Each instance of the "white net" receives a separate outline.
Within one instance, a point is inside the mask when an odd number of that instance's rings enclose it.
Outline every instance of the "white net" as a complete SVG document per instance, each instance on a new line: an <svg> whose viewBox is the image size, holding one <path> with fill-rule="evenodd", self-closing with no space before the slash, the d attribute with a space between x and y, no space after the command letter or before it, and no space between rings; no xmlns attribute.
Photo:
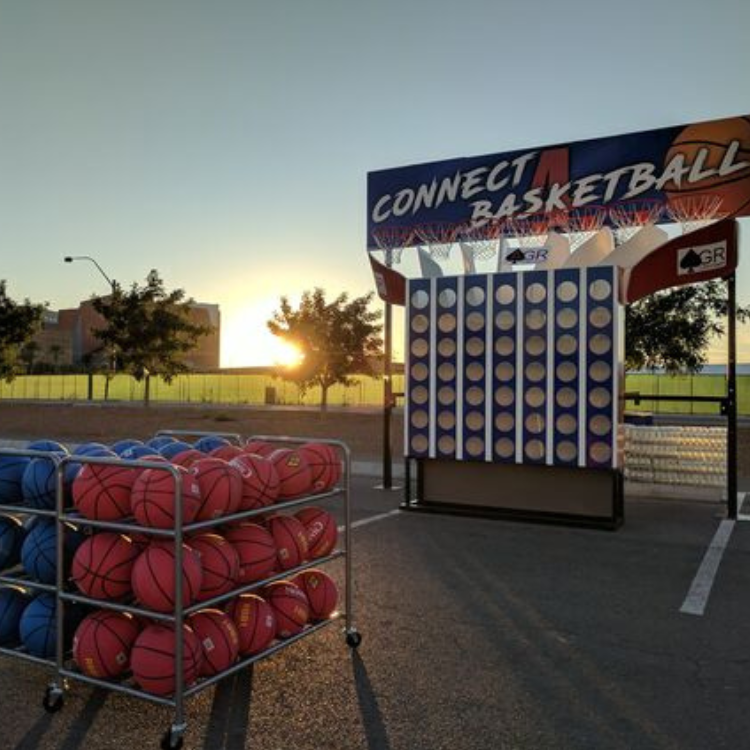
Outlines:
<svg viewBox="0 0 750 750"><path fill-rule="evenodd" d="M667 208L669 216L676 222L682 225L683 233L687 233L718 220L724 216L721 211L722 199L718 195L704 194L680 194L670 197Z"/></svg>
<svg viewBox="0 0 750 750"><path fill-rule="evenodd" d="M457 238L463 252L474 260L488 260L496 256L501 234L501 225L494 222L480 227L468 225L461 227L457 234Z"/></svg>
<svg viewBox="0 0 750 750"><path fill-rule="evenodd" d="M615 204L609 207L609 216L611 221L615 226L615 237L619 244L623 244L633 237L643 226L656 224L665 209L662 201L649 199L641 199Z"/></svg>
<svg viewBox="0 0 750 750"><path fill-rule="evenodd" d="M433 258L440 260L446 260L449 258L451 249L456 240L458 231L458 227L452 224L436 223L431 224L424 224L415 228L415 234Z"/></svg>
<svg viewBox="0 0 750 750"><path fill-rule="evenodd" d="M545 244L554 218L549 214L534 214L530 215L509 217L504 225L504 233L508 238L515 239L522 248L529 249L541 247Z"/></svg>
<svg viewBox="0 0 750 750"><path fill-rule="evenodd" d="M409 245L412 234L410 230L400 227L381 227L373 231L373 235L378 248L382 250L384 254L386 265L390 266L399 264L401 261L404 247Z"/></svg>
<svg viewBox="0 0 750 750"><path fill-rule="evenodd" d="M569 239L570 249L574 250L601 229L607 217L607 210L601 206L590 205L572 209L562 218L560 222Z"/></svg>

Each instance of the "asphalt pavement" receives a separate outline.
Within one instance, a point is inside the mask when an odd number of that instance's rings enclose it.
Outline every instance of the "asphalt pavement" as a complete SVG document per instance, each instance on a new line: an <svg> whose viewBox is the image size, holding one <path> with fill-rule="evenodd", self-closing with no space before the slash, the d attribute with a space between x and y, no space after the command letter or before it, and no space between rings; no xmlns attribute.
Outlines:
<svg viewBox="0 0 750 750"><path fill-rule="evenodd" d="M355 617L364 639L358 651L350 652L337 625L327 628L194 698L189 704L185 747L194 750L546 750L621 749L698 750L747 747L750 734L750 657L747 632L750 615L750 524L739 522L733 527L702 617L679 612L721 521L719 505L641 500L627 502L625 527L613 532L407 512L383 515L397 508L401 494L372 490L373 479L359 478L354 481L354 518L363 523L354 529ZM50 674L43 669L0 656L0 747L9 750L156 748L171 720L169 711L134 699L74 683L59 714L46 715L40 703ZM332 567L339 579L344 566L338 561Z"/></svg>

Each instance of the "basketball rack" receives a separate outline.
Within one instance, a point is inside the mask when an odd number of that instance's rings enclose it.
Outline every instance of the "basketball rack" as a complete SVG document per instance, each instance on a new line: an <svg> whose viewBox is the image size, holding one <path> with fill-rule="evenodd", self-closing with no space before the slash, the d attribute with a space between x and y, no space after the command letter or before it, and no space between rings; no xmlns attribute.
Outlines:
<svg viewBox="0 0 750 750"><path fill-rule="evenodd" d="M31 581L21 573L0 576L0 583L11 583L56 594L56 646L54 659L41 659L21 649L0 648L0 653L42 664L55 670L56 674L46 689L43 705L47 712L54 713L63 708L65 693L73 682L79 682L134 697L169 708L173 713L173 721L161 739L161 747L167 750L180 750L187 727L185 704L187 700L222 680L278 652L336 622L343 620L345 641L350 648L358 648L362 637L355 627L352 576L351 454L347 445L341 441L302 437L254 435L247 439L289 445L298 445L313 441L329 445L343 464L342 480L337 487L325 492L292 499L269 506L184 525L182 521L182 477L179 468L171 464L152 461L78 455L62 456L45 452L2 449L0 454L50 458L56 463L56 510L40 510L14 505L1 505L0 510L54 518L57 523L56 558L57 579L54 586ZM227 593L182 607L183 583L183 540L190 534L205 531L227 523L255 519L265 514L326 502L336 497L342 501L344 517L344 545L324 557L316 558L262 580L239 586ZM307 625L300 633L274 643L262 652L240 659L228 669L185 686L184 677L182 630L187 618L199 610L224 604L234 597L260 589L271 583L292 577L307 569L324 565L340 558L345 560L344 611L336 611L327 619ZM92 530L145 535L174 542L175 586L173 611L167 613L154 611L135 604L96 599L74 592L65 574L65 532L72 525ZM176 689L172 696L161 696L141 690L128 673L122 680L99 679L82 673L73 664L72 655L66 647L65 608L80 605L135 615L175 627L174 673ZM163 529L141 526L131 521L113 522L85 519L65 506L65 469L72 463L147 469L168 472L174 479L175 516L173 528ZM242 437L233 433L199 432L179 430L161 430L158 435L226 437L243 445Z"/></svg>

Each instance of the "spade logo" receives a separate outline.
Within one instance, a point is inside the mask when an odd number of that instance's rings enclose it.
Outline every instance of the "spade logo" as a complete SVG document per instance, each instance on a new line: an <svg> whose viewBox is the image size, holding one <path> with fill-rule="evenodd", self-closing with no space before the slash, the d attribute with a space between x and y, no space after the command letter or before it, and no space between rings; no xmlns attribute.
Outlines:
<svg viewBox="0 0 750 750"><path fill-rule="evenodd" d="M714 271L717 275L726 269L728 262L726 241L684 248L678 251L677 264L677 275L682 276L698 274Z"/></svg>
<svg viewBox="0 0 750 750"><path fill-rule="evenodd" d="M506 256L506 260L510 261L511 263L522 262L526 259L525 255L521 249L517 249Z"/></svg>
<svg viewBox="0 0 750 750"><path fill-rule="evenodd" d="M702 262L700 256L691 248L682 258L680 262L680 269L689 273L693 272L697 268L701 266Z"/></svg>

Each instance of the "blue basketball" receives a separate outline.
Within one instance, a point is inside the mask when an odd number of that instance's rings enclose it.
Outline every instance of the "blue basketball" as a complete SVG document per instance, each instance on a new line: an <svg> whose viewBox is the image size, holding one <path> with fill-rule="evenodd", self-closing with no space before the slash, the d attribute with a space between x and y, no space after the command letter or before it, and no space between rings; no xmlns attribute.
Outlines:
<svg viewBox="0 0 750 750"><path fill-rule="evenodd" d="M20 561L20 551L25 535L25 531L21 522L12 516L4 515L0 515L0 571L15 565Z"/></svg>
<svg viewBox="0 0 750 750"><path fill-rule="evenodd" d="M204 436L195 442L194 448L205 453L209 453L213 450L226 445L230 445L230 441L225 438L217 436Z"/></svg>
<svg viewBox="0 0 750 750"><path fill-rule="evenodd" d="M5 504L18 504L23 502L23 489L22 482L24 473L30 462L30 458L19 456L5 455L0 457L0 503Z"/></svg>
<svg viewBox="0 0 750 750"><path fill-rule="evenodd" d="M27 534L21 549L21 559L23 567L31 577L43 583L56 584L56 555L57 529L55 520L39 518L32 528ZM66 527L64 556L67 569L76 550L84 540L84 536L70 526Z"/></svg>
<svg viewBox="0 0 750 750"><path fill-rule="evenodd" d="M124 439L119 441L118 441L111 445L111 450L115 452L118 455L122 455L123 452L128 449L136 446L143 445L142 441L134 439Z"/></svg>
<svg viewBox="0 0 750 750"><path fill-rule="evenodd" d="M56 465L52 459L44 458L33 458L24 472L22 482L24 499L30 506L40 509L54 509L56 493Z"/></svg>
<svg viewBox="0 0 750 750"><path fill-rule="evenodd" d="M13 646L18 644L20 640L19 624L23 612L30 602L30 598L24 589L16 587L0 587L0 646Z"/></svg>
<svg viewBox="0 0 750 750"><path fill-rule="evenodd" d="M162 446L159 450L159 454L168 460L170 460L180 453L193 448L190 444L180 441L176 441Z"/></svg>
<svg viewBox="0 0 750 750"><path fill-rule="evenodd" d="M141 444L125 449L119 456L124 460L137 460L146 456L152 456L158 453L154 448Z"/></svg>
<svg viewBox="0 0 750 750"><path fill-rule="evenodd" d="M164 435L160 435L150 439L146 443L146 445L157 451L158 451L164 446L172 442L177 442L176 438L169 436Z"/></svg>
<svg viewBox="0 0 750 750"><path fill-rule="evenodd" d="M35 597L26 607L21 616L19 626L21 641L29 653L42 658L48 658L55 655L56 643L56 598L54 594L48 593L42 593Z"/></svg>
<svg viewBox="0 0 750 750"><path fill-rule="evenodd" d="M53 452L57 453L68 454L69 452L66 447L57 441L43 439L30 442L27 446L27 450L44 451Z"/></svg>
<svg viewBox="0 0 750 750"><path fill-rule="evenodd" d="M89 442L79 445L72 453L72 455L99 455L92 451L109 450L106 445L98 442Z"/></svg>

